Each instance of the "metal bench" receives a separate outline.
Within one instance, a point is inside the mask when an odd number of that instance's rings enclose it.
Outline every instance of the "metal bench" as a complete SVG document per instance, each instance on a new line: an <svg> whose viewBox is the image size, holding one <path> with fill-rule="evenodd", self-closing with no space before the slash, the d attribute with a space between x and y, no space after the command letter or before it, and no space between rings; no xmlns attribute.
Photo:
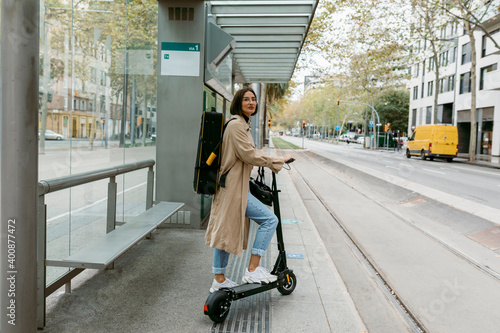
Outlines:
<svg viewBox="0 0 500 333"><path fill-rule="evenodd" d="M45 298L62 286L66 286L67 293L71 290L71 280L87 268L102 269L111 267L114 261L140 241L146 237L161 224L183 207L184 203L174 202L160 202L153 206L154 160L146 160L88 172L47 180L40 180L38 185L37 246L38 279L37 294L37 322L39 328L43 328L45 324ZM109 179L108 188L106 220L106 235L87 244L77 252L63 259L46 259L47 207L45 201L45 196L50 193L104 179ZM145 211L139 215L131 218L125 223L116 221L117 189L116 176L144 168L148 168L145 207ZM68 267L69 270L46 287L46 266Z"/></svg>
<svg viewBox="0 0 500 333"><path fill-rule="evenodd" d="M53 266L83 268L100 269L105 269L119 257L136 244L143 239L176 212L182 208L185 204L174 202L161 202L139 215L132 218L127 222L121 226L111 231L104 236L90 243L81 249L76 253L62 260L45 260L45 266Z"/></svg>

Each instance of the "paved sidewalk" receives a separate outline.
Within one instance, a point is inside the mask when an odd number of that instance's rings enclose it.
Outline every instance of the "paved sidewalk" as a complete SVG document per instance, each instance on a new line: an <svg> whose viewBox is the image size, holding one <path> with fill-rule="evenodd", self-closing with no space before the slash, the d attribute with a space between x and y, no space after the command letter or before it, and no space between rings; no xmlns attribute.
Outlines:
<svg viewBox="0 0 500 333"><path fill-rule="evenodd" d="M479 166L500 169L500 157L497 156L479 155L476 156L476 160L473 162L469 162L468 159L468 155L466 154L458 154L457 158L454 159L454 162L464 163L473 165L477 165Z"/></svg>
<svg viewBox="0 0 500 333"><path fill-rule="evenodd" d="M61 289L47 299L48 306L45 332L58 333L71 333L186 332L338 332L346 333L366 331L346 288L327 252L325 247L287 171L283 170L277 177L280 192L281 212L286 250L289 255L288 266L293 269L298 281L296 289L291 295L282 296L276 289L234 302L227 323L215 325L203 313L203 308L213 276L211 272L212 250L204 244L204 230L174 229L170 228L157 230L151 239L142 241L115 262L115 269L103 271L88 270L73 280L73 293L67 294ZM232 256L228 270L241 275L248 261L246 252L241 259ZM274 239L269 248L269 256L263 261L271 269L277 254L276 244Z"/></svg>

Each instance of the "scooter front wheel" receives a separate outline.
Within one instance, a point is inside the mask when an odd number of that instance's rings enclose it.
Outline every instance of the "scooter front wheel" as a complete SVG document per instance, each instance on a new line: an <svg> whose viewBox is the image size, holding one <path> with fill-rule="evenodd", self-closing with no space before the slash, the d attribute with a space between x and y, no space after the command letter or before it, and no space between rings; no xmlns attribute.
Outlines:
<svg viewBox="0 0 500 333"><path fill-rule="evenodd" d="M229 313L229 310L231 305L231 301L227 293L219 290L217 290L210 295L205 303L204 312L213 322L218 323L223 322Z"/></svg>
<svg viewBox="0 0 500 333"><path fill-rule="evenodd" d="M291 294L294 290L296 286L297 282L295 274L292 272L290 272L286 274L285 279L285 283L277 288L279 292L283 295L287 295Z"/></svg>

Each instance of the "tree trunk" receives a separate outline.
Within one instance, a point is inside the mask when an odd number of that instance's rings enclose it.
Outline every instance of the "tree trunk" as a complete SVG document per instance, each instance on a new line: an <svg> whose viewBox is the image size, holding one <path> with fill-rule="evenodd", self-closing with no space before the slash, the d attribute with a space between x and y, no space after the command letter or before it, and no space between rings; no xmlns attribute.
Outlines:
<svg viewBox="0 0 500 333"><path fill-rule="evenodd" d="M43 59L43 80L42 86L44 91L41 104L41 124L39 139L40 137L39 150L39 154L45 154L45 131L47 126L48 108L49 81L50 79L50 58L48 50L49 48L51 38L50 37L50 33L49 26L44 22L42 27Z"/></svg>
<svg viewBox="0 0 500 333"><path fill-rule="evenodd" d="M113 116L113 124L112 133L112 137L114 140L117 133L116 132L116 126L118 118L118 106L120 94L120 92L117 92L116 95L116 99L114 111Z"/></svg>
<svg viewBox="0 0 500 333"><path fill-rule="evenodd" d="M148 115L147 108L147 76L143 76L143 80L144 94L143 103L142 124L142 146L145 147L146 143L147 126L148 120L147 113Z"/></svg>
<svg viewBox="0 0 500 333"><path fill-rule="evenodd" d="M475 161L476 156L477 138L477 133L476 126L477 128L476 113L476 97L477 93L476 86L476 53L474 31L469 23L466 23L467 29L470 40L471 54L471 67L470 78L471 100L470 120L471 124L470 134L469 153L469 161Z"/></svg>
<svg viewBox="0 0 500 333"><path fill-rule="evenodd" d="M265 132L266 132L265 120L266 106L267 85L266 83L262 83L260 84L261 88L261 94L259 104L259 128L260 132L259 139L259 147L261 150L264 146L264 139L266 136Z"/></svg>

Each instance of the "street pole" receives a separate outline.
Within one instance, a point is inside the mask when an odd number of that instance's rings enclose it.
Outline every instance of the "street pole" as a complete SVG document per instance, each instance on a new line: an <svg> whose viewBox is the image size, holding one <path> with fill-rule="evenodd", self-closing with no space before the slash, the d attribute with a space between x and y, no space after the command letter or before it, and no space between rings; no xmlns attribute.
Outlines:
<svg viewBox="0 0 500 333"><path fill-rule="evenodd" d="M340 101L338 101L337 106L337 123L336 127L340 125L339 122L339 117ZM337 135L337 140L336 140L338 144L338 141L340 134L341 129L340 126Z"/></svg>
<svg viewBox="0 0 500 333"><path fill-rule="evenodd" d="M305 128L302 128L302 149L304 149L304 140Z"/></svg>
<svg viewBox="0 0 500 333"><path fill-rule="evenodd" d="M1 192L0 283L0 305L2 316L0 320L0 331L6 333L14 333L37 332L37 254L37 209L38 162L39 68L39 36L40 2L36 0L10 1L1 1L1 87L2 91L1 106Z"/></svg>

